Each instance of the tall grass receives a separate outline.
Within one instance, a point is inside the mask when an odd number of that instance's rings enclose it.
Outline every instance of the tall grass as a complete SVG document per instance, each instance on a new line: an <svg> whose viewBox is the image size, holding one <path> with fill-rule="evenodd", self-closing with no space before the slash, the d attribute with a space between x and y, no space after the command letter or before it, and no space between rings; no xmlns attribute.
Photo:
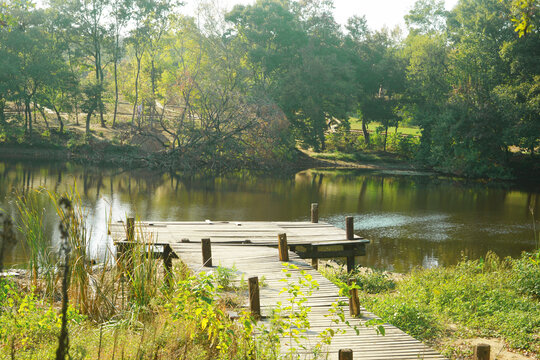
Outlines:
<svg viewBox="0 0 540 360"><path fill-rule="evenodd" d="M128 247L129 251L125 252L119 262L123 264L129 264L130 268L124 271L127 277L129 288L129 297L132 305L143 308L148 306L156 296L160 288L163 284L159 276L159 272L160 262L154 254L153 247L155 242L152 234L146 233L140 225L135 228L134 243Z"/></svg>
<svg viewBox="0 0 540 360"><path fill-rule="evenodd" d="M38 287L38 279L40 276L45 279L46 289L44 290L48 293L53 293L56 283L56 278L55 274L56 260L51 246L50 235L46 228L45 218L46 208L48 204L48 200L43 190L33 190L24 195L18 194L15 201L17 212L17 228L23 236L25 250L27 251L31 279L34 287Z"/></svg>

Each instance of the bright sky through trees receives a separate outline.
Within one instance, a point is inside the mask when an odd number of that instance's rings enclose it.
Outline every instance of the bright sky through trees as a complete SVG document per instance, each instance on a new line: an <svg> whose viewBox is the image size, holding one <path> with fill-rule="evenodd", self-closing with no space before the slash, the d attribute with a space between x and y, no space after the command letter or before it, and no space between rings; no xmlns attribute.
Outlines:
<svg viewBox="0 0 540 360"><path fill-rule="evenodd" d="M385 26L392 30L396 25L400 25L404 31L405 25L403 17L411 10L416 0L334 0L335 10L334 12L336 20L341 24L345 24L348 18L354 15L365 15L370 28L374 30L378 30ZM236 4L252 4L256 0L214 0L220 6L230 10ZM184 13L193 15L195 12L196 4L201 0L185 0ZM449 10L455 6L458 0L445 0L446 9Z"/></svg>

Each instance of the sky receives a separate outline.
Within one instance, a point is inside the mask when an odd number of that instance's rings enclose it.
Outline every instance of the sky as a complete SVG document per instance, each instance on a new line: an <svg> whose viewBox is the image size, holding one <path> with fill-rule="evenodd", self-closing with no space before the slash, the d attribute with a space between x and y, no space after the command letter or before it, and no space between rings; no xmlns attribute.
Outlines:
<svg viewBox="0 0 540 360"><path fill-rule="evenodd" d="M405 23L403 18L412 8L416 0L334 0L335 9L334 13L336 21L342 25L346 24L347 19L353 15L365 15L367 20L368 26L373 30L379 30L385 26L392 30L397 24L405 31ZM236 4L251 4L255 2L254 0L217 0L220 6L230 10ZM182 12L193 16L197 0L184 0L186 4ZM445 0L446 9L449 10L455 6L458 0Z"/></svg>

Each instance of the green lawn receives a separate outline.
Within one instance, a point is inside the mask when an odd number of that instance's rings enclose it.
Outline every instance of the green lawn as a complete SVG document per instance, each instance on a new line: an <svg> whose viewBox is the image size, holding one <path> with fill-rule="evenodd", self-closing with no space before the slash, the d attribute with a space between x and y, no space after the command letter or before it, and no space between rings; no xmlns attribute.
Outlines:
<svg viewBox="0 0 540 360"><path fill-rule="evenodd" d="M421 131L418 127L414 127L400 126L397 130L403 134L417 136L421 135ZM352 130L362 130L361 121L357 118L351 117L349 120L351 127ZM377 127L381 125L381 123L377 122L372 122L368 124L368 130L373 132L375 131ZM395 128L394 128L389 128L394 132Z"/></svg>

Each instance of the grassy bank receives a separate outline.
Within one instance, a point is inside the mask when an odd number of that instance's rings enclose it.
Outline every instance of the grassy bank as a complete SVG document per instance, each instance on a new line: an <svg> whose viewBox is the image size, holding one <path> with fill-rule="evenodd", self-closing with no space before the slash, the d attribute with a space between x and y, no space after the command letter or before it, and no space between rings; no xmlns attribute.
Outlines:
<svg viewBox="0 0 540 360"><path fill-rule="evenodd" d="M329 268L323 270L328 278L337 283L342 285L350 279L360 290L361 303L370 311L415 337L431 344L445 355L453 359L471 358L473 348L462 345L477 338L495 338L512 350L536 358L540 358L540 251L530 254L524 254L518 259L501 259L492 253L488 253L485 259L472 261L463 259L458 265L444 268L418 269L402 277L396 277L380 272L358 270L348 275L343 269Z"/></svg>

